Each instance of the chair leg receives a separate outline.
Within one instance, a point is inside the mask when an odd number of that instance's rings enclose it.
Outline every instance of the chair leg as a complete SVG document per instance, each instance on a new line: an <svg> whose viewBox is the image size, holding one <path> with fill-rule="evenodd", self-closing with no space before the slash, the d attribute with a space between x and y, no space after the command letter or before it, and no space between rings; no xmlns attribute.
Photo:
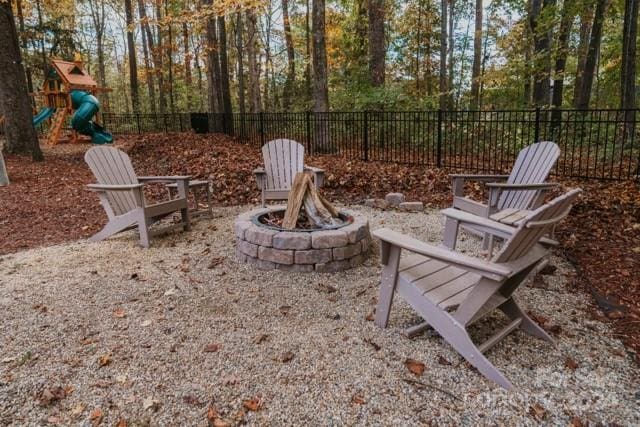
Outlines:
<svg viewBox="0 0 640 427"><path fill-rule="evenodd" d="M394 294L397 282L399 260L401 251L399 247L393 246L386 242L382 242L383 250L388 250L387 259L382 274L382 278L380 286L375 318L375 324L382 328L386 328L389 317ZM383 247L387 245L386 249Z"/></svg>
<svg viewBox="0 0 640 427"><path fill-rule="evenodd" d="M555 342L551 336L524 312L512 297L499 307L500 310L511 319L521 318L522 320L520 326L524 331L532 335L549 342L555 345Z"/></svg>
<svg viewBox="0 0 640 427"><path fill-rule="evenodd" d="M121 225L116 222L110 221L104 226L102 230L90 237L89 240L93 242L98 242L104 240L112 235L117 233L126 227Z"/></svg>
<svg viewBox="0 0 640 427"><path fill-rule="evenodd" d="M190 231L191 229L191 224L189 210L188 208L184 208L182 209L181 210L181 218L183 225L183 230L186 231Z"/></svg>
<svg viewBox="0 0 640 427"><path fill-rule="evenodd" d="M145 248L150 248L150 237L149 228L150 222L145 216L143 212L139 221L138 222L138 228L140 240L139 241L140 245Z"/></svg>

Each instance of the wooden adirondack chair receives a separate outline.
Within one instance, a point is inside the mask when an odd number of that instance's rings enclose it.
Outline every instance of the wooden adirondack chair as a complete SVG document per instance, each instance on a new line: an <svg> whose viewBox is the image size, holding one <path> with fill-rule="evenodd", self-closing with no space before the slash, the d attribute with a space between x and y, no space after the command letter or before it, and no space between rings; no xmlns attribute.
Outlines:
<svg viewBox="0 0 640 427"><path fill-rule="evenodd" d="M546 192L558 185L545 182L560 154L560 149L555 143L548 141L542 141L531 145L520 151L510 175L479 175L457 174L451 175L453 182L453 207L483 217L490 217L497 221L512 225L529 214L533 210L542 204ZM464 195L464 182L470 180L483 182L489 191L488 200L486 204L474 201ZM485 237L484 242L485 249L493 243ZM474 231L478 231L472 227L467 227Z"/></svg>
<svg viewBox="0 0 640 427"><path fill-rule="evenodd" d="M254 170L254 174L258 185L262 193L262 205L264 208L266 200L287 200L288 194L296 174L299 172L307 171L313 173L315 187L319 188L323 185L324 179L324 170L304 165L304 146L296 141L285 139L276 139L265 144L262 148L264 163L264 168L259 168Z"/></svg>
<svg viewBox="0 0 640 427"><path fill-rule="evenodd" d="M575 189L534 210L521 222L502 248L489 262L464 255L451 250L430 245L408 236L383 228L372 233L381 240L381 261L384 266L375 319L376 326L387 327L394 293L398 293L432 327L470 363L486 377L507 389L514 389L513 384L482 354L518 327L528 333L553 343L552 339L544 330L528 317L515 300L513 294L548 251L537 242L549 229L568 214L574 201L581 190ZM496 309L500 310L511 320L509 324L479 346L471 340L467 327ZM410 336L425 327L419 325L407 331ZM414 254L401 258L402 249ZM498 231L502 224L495 222Z"/></svg>
<svg viewBox="0 0 640 427"><path fill-rule="evenodd" d="M85 155L85 160L99 183L86 186L91 190L96 192L109 220L102 230L89 239L93 241L100 241L114 234L137 226L140 238L140 244L144 247L149 247L151 235L181 226L185 231L190 230L190 221L187 200L187 194L190 176L172 176L138 177L135 172L127 154L117 148L100 146L89 149ZM155 204L147 204L144 199L143 188L145 184L150 182L176 183L178 195L175 199ZM181 223L152 232L149 228L151 224L177 211L181 213Z"/></svg>

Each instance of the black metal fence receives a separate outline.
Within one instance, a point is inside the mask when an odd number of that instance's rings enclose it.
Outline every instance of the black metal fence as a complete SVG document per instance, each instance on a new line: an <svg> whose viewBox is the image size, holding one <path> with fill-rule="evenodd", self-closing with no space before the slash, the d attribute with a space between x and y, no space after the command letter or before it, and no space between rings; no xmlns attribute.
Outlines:
<svg viewBox="0 0 640 427"><path fill-rule="evenodd" d="M331 153L366 161L381 161L441 167L453 170L494 173L508 171L520 149L536 141L551 140L559 144L562 153L554 171L557 176L584 178L615 179L619 180L637 178L640 174L640 130L637 124L640 110L503 110L499 111L481 111L345 112L311 113L208 114L204 113L154 115L140 114L104 114L103 119L106 128L115 133L177 132L193 129L200 132L222 132L234 136L241 142L259 146L275 138L289 138L303 143L311 154Z"/></svg>

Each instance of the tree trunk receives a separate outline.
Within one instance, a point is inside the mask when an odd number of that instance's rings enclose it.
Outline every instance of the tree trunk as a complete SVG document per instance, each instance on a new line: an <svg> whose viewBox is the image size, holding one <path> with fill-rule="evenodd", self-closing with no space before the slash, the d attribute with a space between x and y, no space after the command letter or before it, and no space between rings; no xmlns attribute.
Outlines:
<svg viewBox="0 0 640 427"><path fill-rule="evenodd" d="M245 102L245 86L244 71L243 38L243 21L241 12L236 12L236 38L237 60L238 88L238 100L240 113L244 115L246 111Z"/></svg>
<svg viewBox="0 0 640 427"><path fill-rule="evenodd" d="M623 39L620 94L620 107L623 109L635 109L636 76L636 47L637 33L638 9L639 0L625 0L625 6L623 32Z"/></svg>
<svg viewBox="0 0 640 427"><path fill-rule="evenodd" d="M385 58L386 54L385 43L384 18L385 6L384 0L368 0L368 7L369 29L369 69L371 82L372 86L377 87L384 86L385 78Z"/></svg>
<svg viewBox="0 0 640 427"><path fill-rule="evenodd" d="M574 18L574 0L565 0L564 2L558 38L558 44L555 65L554 81L552 99L552 105L557 109L562 108L563 99L564 77L567 57L568 53L570 36Z"/></svg>
<svg viewBox="0 0 640 427"><path fill-rule="evenodd" d="M442 111L447 109L447 92L448 94L447 85L447 12L448 0L441 0L440 33L440 48L439 93L439 107Z"/></svg>
<svg viewBox="0 0 640 427"><path fill-rule="evenodd" d="M5 116L5 149L8 153L19 154L31 154L33 161L42 161L43 157L36 132L32 123L32 110L26 84L26 80L13 13L11 2L0 2L0 49L0 73L2 77L0 81L0 111L9 112Z"/></svg>
<svg viewBox="0 0 640 427"><path fill-rule="evenodd" d="M189 31L187 23L183 22L182 26L182 30L184 50L184 72L185 76L186 96L186 106L188 111L191 111L192 105L192 99L191 95L192 87L192 72L191 67L192 55L190 49L190 44Z"/></svg>
<svg viewBox="0 0 640 427"><path fill-rule="evenodd" d="M289 17L289 11L288 0L282 0L282 5L283 23L288 63L287 74L284 91L283 102L284 111L289 111L290 108L295 95L294 93L295 85L295 54L290 22Z"/></svg>
<svg viewBox="0 0 640 427"><path fill-rule="evenodd" d="M595 76L596 66L599 54L602 35L603 24L610 0L597 0L594 22L592 27L589 45L579 96L577 102L577 109L588 109L590 101L593 81Z"/></svg>
<svg viewBox="0 0 640 427"><path fill-rule="evenodd" d="M156 4L155 5L156 19L157 25L156 23L157 42L155 52L155 62L156 74L158 78L159 96L159 113L164 116L166 112L166 88L164 76L163 52L164 50L163 32L160 23L162 16L162 0L155 0Z"/></svg>
<svg viewBox="0 0 640 427"><path fill-rule="evenodd" d="M589 43L593 21L593 2L591 1L585 3L581 17L579 43L577 51L577 65L574 86L573 103L575 108L577 108L580 94L586 61L587 54L589 49Z"/></svg>
<svg viewBox="0 0 640 427"><path fill-rule="evenodd" d="M447 101L449 110L454 108L453 100L454 76L454 65L455 61L454 56L454 51L455 47L454 42L455 20L455 0L449 0L449 10L448 23L449 27L448 34L448 58L449 56L447 79L448 79L447 88Z"/></svg>
<svg viewBox="0 0 640 427"><path fill-rule="evenodd" d="M470 110L477 110L479 106L480 86L480 81L481 77L480 73L481 69L482 51L482 37L483 15L483 0L476 0L475 9L474 47L473 52L472 77Z"/></svg>
<svg viewBox="0 0 640 427"><path fill-rule="evenodd" d="M306 57L305 72L305 78L307 101L309 107L313 98L312 90L311 77L312 58L311 47L311 40L310 17L311 11L310 4L310 0L306 0L305 30Z"/></svg>
<svg viewBox="0 0 640 427"><path fill-rule="evenodd" d="M171 20L167 19L168 33L168 42L166 45L166 51L168 66L168 86L169 92L170 110L172 114L175 113L175 96L174 92L173 63L173 32ZM165 18L169 17L168 10L168 0L165 0L164 4L165 12Z"/></svg>
<svg viewBox="0 0 640 427"><path fill-rule="evenodd" d="M229 134L233 134L232 123L232 107L230 89L230 83L228 63L228 52L227 43L226 24L224 16L218 16L218 31L220 71L220 76L223 113L225 114L225 133Z"/></svg>
<svg viewBox="0 0 640 427"><path fill-rule="evenodd" d="M133 19L132 0L125 0L125 12L127 28L127 41L129 61L130 87L131 92L132 108L134 112L139 112L138 78L137 71L137 64L133 28Z"/></svg>
<svg viewBox="0 0 640 427"><path fill-rule="evenodd" d="M248 9L246 13L247 27L247 48L249 72L249 86L250 108L250 113L258 113L262 111L262 104L260 90L260 64L257 57L258 52L257 41L257 18L254 11Z"/></svg>
<svg viewBox="0 0 640 427"><path fill-rule="evenodd" d="M147 82L147 91L149 94L149 102L151 109L151 113L155 115L156 113L156 90L153 75L153 71L151 68L151 62L149 58L149 50L147 38L147 32L145 28L145 24L148 30L149 25L142 21L140 25L141 29L140 33L142 36L142 52L144 60L144 66L145 78ZM140 21L146 14L144 7L143 0L138 0L138 16L140 16Z"/></svg>
<svg viewBox="0 0 640 427"><path fill-rule="evenodd" d="M313 93L315 113L324 113L329 111L327 56L325 38L325 0L313 0L312 19L313 47L313 62L314 84ZM316 146L321 152L327 152L329 147L328 123L323 114L316 114L315 140Z"/></svg>
<svg viewBox="0 0 640 427"><path fill-rule="evenodd" d="M147 84L151 107L151 111L154 115L157 113L156 104L156 93L154 73L150 60L150 53L153 58L155 66L156 62L156 55L155 53L153 36L148 23L146 13L146 8L143 0L138 0L138 9L141 22L141 30L143 46L143 50L145 65Z"/></svg>
<svg viewBox="0 0 640 427"><path fill-rule="evenodd" d="M16 0L16 7L18 15L19 26L20 34L22 34L21 41L21 48L23 53L27 52L27 38L25 34L25 26L23 13L22 2L21 0ZM28 93L34 93L33 83L32 72L30 67L25 64L25 70L27 86Z"/></svg>
<svg viewBox="0 0 640 427"><path fill-rule="evenodd" d="M529 17L529 21L534 42L534 73L533 102L536 107L548 107L550 100L551 56L551 47L552 25L548 18L545 19L548 10L554 6L556 0L532 0Z"/></svg>
<svg viewBox="0 0 640 427"><path fill-rule="evenodd" d="M209 112L214 114L223 112L220 79L220 71L218 51L217 40L216 21L216 17L208 17L206 25L206 41L207 63L208 96L209 104ZM206 4L211 4L210 0Z"/></svg>

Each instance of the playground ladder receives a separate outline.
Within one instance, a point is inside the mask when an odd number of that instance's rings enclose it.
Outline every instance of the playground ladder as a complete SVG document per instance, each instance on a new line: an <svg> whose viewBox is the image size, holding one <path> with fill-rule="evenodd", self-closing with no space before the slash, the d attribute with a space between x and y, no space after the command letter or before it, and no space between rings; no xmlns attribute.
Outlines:
<svg viewBox="0 0 640 427"><path fill-rule="evenodd" d="M53 118L48 140L49 145L54 145L58 143L61 131L65 121L66 115L67 117L67 112L66 108L61 108L56 111Z"/></svg>

